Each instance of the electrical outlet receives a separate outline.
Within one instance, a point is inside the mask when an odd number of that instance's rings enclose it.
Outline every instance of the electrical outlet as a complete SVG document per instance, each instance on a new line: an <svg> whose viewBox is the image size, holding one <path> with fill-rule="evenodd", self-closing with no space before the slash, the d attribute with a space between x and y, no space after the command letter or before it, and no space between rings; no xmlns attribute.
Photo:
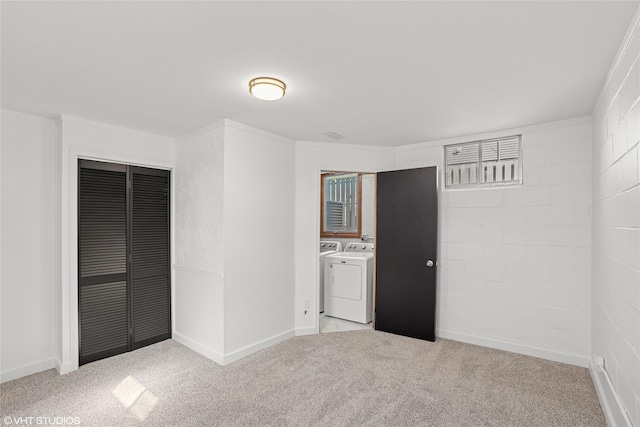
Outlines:
<svg viewBox="0 0 640 427"><path fill-rule="evenodd" d="M310 309L310 301L307 297L305 300L304 298L304 310L306 311Z"/></svg>

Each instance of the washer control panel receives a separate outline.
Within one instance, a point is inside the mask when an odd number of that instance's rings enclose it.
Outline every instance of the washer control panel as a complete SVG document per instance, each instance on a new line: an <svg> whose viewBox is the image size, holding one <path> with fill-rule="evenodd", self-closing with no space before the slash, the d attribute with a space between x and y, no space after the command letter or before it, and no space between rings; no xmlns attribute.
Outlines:
<svg viewBox="0 0 640 427"><path fill-rule="evenodd" d="M341 251L342 249L342 245L340 242L332 241L320 241L320 252L335 251Z"/></svg>
<svg viewBox="0 0 640 427"><path fill-rule="evenodd" d="M345 248L345 252L373 252L374 250L374 244L372 243L348 243Z"/></svg>

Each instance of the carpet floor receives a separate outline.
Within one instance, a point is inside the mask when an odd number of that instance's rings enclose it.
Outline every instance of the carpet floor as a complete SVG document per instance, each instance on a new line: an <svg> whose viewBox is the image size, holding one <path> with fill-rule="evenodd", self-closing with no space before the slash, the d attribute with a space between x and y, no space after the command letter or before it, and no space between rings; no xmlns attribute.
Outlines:
<svg viewBox="0 0 640 427"><path fill-rule="evenodd" d="M325 425L330 426L384 425L401 426L606 426L588 369L443 339L432 343L370 330L296 337L223 367L171 340L121 355L82 366L78 371L62 376L50 370L0 385L0 410L2 417L63 417L68 424L107 426L131 425L204 426L254 425L289 426Z"/></svg>

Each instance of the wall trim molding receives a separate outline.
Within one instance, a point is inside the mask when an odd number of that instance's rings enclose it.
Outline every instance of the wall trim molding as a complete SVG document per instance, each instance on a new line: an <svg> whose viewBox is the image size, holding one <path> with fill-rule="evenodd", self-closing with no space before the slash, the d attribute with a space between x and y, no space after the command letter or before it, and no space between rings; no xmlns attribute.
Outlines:
<svg viewBox="0 0 640 427"><path fill-rule="evenodd" d="M201 127L178 136L174 139L177 144L183 141L188 140L203 134L220 128L224 128L225 124L224 118L223 120L218 120Z"/></svg>
<svg viewBox="0 0 640 427"><path fill-rule="evenodd" d="M174 142L174 138L162 135L140 131L115 125L95 121L66 114L60 114L54 118L56 125L64 122L67 123L76 123L102 129L128 134L130 135L152 139L161 140L165 142Z"/></svg>
<svg viewBox="0 0 640 427"><path fill-rule="evenodd" d="M74 367L74 365L70 363L66 363L64 364L59 361L61 360L56 359L55 362L55 368L59 374L60 375L64 375L78 369L78 367Z"/></svg>
<svg viewBox="0 0 640 427"><path fill-rule="evenodd" d="M207 346L199 342L189 338L177 332L173 332L173 336L172 339L182 345L212 360L218 364L223 365L224 359L223 355L214 350Z"/></svg>
<svg viewBox="0 0 640 427"><path fill-rule="evenodd" d="M590 358L586 355L580 355L543 348L525 344L511 342L498 339L484 337L451 330L437 329L437 337L463 342L467 343L511 352L539 358L556 362L569 364L586 368L589 368Z"/></svg>
<svg viewBox="0 0 640 427"><path fill-rule="evenodd" d="M617 70L622 62L622 60L625 56L627 51L636 32L640 27L640 5L639 5L631 21L614 59L612 62L605 79L604 83L593 107L592 111L597 110L603 100Z"/></svg>
<svg viewBox="0 0 640 427"><path fill-rule="evenodd" d="M222 272L219 272L204 270L188 266L176 264L173 264L173 268L176 270L181 271L197 274L199 275L223 280L224 276Z"/></svg>
<svg viewBox="0 0 640 427"><path fill-rule="evenodd" d="M533 133L574 126L591 123L592 119L590 115L562 120L536 124L475 134L466 135L450 138L441 139L406 145L395 147L394 152L408 151L426 148L440 147L444 145L466 142L485 139L497 138L516 134Z"/></svg>
<svg viewBox="0 0 640 427"><path fill-rule="evenodd" d="M224 355L223 365L227 365L243 358L258 351L262 350L294 337L295 335L295 330L290 330L250 345Z"/></svg>
<svg viewBox="0 0 640 427"><path fill-rule="evenodd" d="M615 389L609 387L605 378L605 374L598 369L591 359L589 369L594 386L608 426L623 426L632 427L627 417L618 404L619 398Z"/></svg>
<svg viewBox="0 0 640 427"><path fill-rule="evenodd" d="M301 328L296 328L294 332L296 337L298 336L315 335L319 333L315 327L305 327Z"/></svg>
<svg viewBox="0 0 640 427"><path fill-rule="evenodd" d="M20 366L16 368L6 371L0 373L0 383L3 383L51 369L58 369L56 361L54 358L50 359L25 365Z"/></svg>
<svg viewBox="0 0 640 427"><path fill-rule="evenodd" d="M222 120L226 126L242 131L264 137L272 140L290 145L295 145L295 141L289 138L276 134L257 128L238 122L226 118Z"/></svg>
<svg viewBox="0 0 640 427"><path fill-rule="evenodd" d="M346 150L376 151L380 151L394 153L394 147L390 146L379 146L365 145L340 143L317 141L297 140L294 145L299 146L313 148L326 148Z"/></svg>

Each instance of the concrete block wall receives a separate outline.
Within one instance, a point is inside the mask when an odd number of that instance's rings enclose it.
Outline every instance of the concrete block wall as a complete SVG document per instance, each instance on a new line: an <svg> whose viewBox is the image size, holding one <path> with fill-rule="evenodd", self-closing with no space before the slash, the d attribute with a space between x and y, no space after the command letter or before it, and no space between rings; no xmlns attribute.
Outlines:
<svg viewBox="0 0 640 427"><path fill-rule="evenodd" d="M526 128L440 141L423 146L405 147L396 152L397 168L436 165L442 170L443 145L521 133L523 137L524 185L486 189L448 190L441 189L437 318L438 336L494 347L582 366L588 366L590 351L591 245L591 122L587 117Z"/></svg>
<svg viewBox="0 0 640 427"><path fill-rule="evenodd" d="M604 356L605 366L625 410L633 425L640 426L640 170L640 38L639 17L637 13L613 64L599 100L593 112L593 278L592 329L593 355Z"/></svg>

